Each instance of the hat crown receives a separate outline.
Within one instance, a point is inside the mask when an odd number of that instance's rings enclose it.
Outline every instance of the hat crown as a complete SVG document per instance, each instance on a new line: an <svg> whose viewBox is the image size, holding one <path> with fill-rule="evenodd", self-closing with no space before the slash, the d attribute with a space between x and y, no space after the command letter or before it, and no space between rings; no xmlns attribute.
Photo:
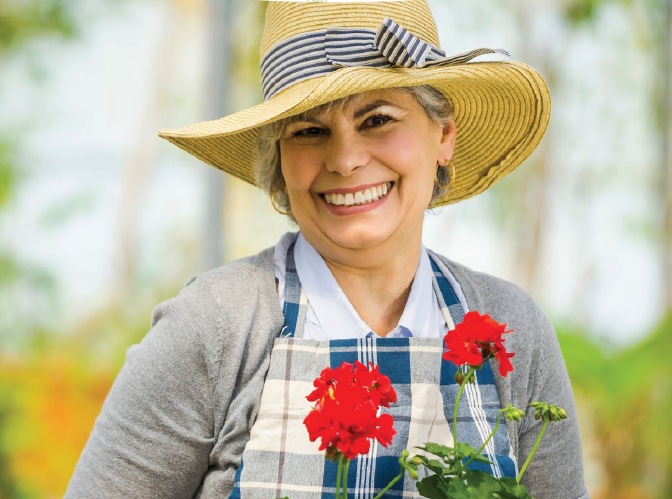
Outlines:
<svg viewBox="0 0 672 499"><path fill-rule="evenodd" d="M385 17L391 19L420 39L439 48L437 27L426 0L394 0L382 2L377 1L357 2L322 2L270 1L266 11L265 25L261 45L261 59L265 56L269 49L282 41L297 35L332 28L362 28L377 29Z"/></svg>

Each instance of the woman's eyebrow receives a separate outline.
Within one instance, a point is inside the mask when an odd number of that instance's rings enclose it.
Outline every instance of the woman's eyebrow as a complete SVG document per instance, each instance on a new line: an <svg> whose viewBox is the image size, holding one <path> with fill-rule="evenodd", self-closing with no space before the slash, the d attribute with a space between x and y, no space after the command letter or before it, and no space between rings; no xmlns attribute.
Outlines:
<svg viewBox="0 0 672 499"><path fill-rule="evenodd" d="M361 108L356 111L353 116L354 119L357 119L365 115L369 112L379 107L387 105L388 106L392 106L401 109L400 106L397 105L388 101L379 99L367 104Z"/></svg>
<svg viewBox="0 0 672 499"><path fill-rule="evenodd" d="M321 125L323 125L323 122L316 116L305 116L295 120L294 119L292 123L311 123Z"/></svg>

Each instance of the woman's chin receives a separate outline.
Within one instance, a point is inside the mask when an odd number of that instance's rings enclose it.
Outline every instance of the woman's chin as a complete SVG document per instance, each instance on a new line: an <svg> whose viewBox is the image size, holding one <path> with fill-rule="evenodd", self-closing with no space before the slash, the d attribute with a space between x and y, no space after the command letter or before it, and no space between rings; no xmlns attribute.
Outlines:
<svg viewBox="0 0 672 499"><path fill-rule="evenodd" d="M370 223L359 223L353 222L349 224L344 224L340 227L325 230L325 234L330 241L341 248L355 250L365 250L379 246L389 238L390 234L386 227L379 224L373 225Z"/></svg>

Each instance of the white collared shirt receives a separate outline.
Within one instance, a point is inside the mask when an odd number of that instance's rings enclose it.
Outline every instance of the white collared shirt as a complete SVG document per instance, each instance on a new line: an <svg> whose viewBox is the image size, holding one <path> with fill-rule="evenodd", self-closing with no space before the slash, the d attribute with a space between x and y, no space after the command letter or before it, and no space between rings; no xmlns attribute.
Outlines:
<svg viewBox="0 0 672 499"><path fill-rule="evenodd" d="M295 241L294 255L298 276L308 301L303 337L307 339L323 341L341 339L354 339L370 337L376 334L359 316L339 285L321 256L300 233L286 232L274 248L274 265L278 286L280 306L284 306L285 270L288 247ZM387 336L388 338L401 337L443 337L448 329L433 288L430 258L426 248L422 244L419 263L404 310L398 324ZM452 275L442 262L437 262L439 268L449 280L466 313L468 311L462 291Z"/></svg>

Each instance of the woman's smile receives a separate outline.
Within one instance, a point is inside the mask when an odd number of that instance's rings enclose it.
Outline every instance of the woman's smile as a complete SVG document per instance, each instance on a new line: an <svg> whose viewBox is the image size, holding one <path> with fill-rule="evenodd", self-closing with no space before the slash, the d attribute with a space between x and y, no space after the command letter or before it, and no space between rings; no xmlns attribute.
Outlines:
<svg viewBox="0 0 672 499"><path fill-rule="evenodd" d="M395 183L390 181L366 186L351 188L336 189L318 194L324 206L332 213L339 216L359 214L373 210L382 205L386 200Z"/></svg>

